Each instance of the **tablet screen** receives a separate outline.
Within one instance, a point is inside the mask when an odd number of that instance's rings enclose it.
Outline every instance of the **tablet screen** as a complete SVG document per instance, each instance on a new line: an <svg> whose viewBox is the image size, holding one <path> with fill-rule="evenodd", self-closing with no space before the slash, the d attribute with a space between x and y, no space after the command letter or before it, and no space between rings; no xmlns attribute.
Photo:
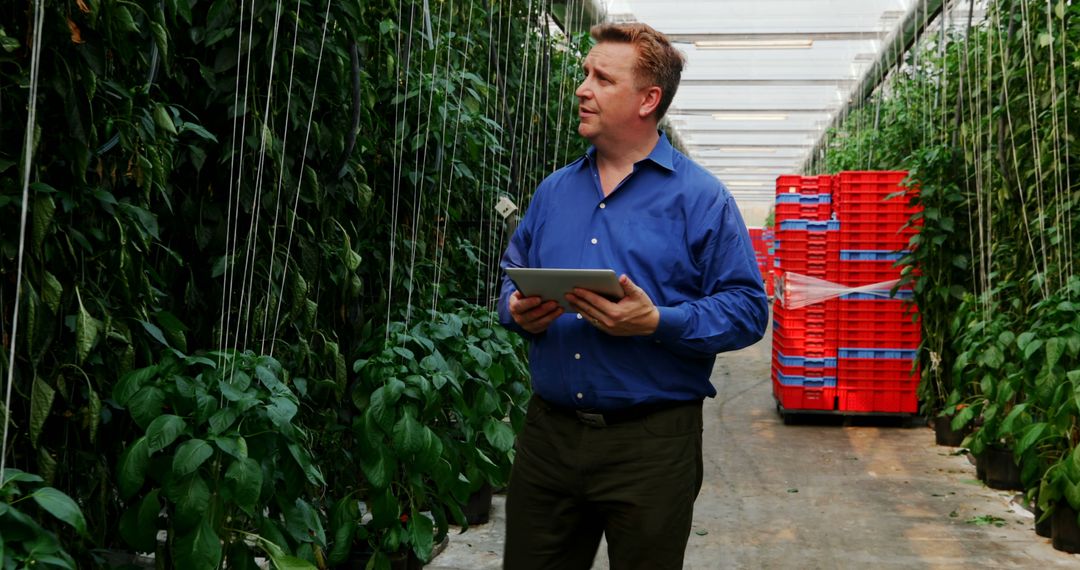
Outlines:
<svg viewBox="0 0 1080 570"><path fill-rule="evenodd" d="M572 269L550 268L505 268L506 272L523 296L538 296L545 300L556 300L567 313L574 313L578 312L565 300L565 294L577 287L589 290L616 301L625 295L614 270L608 269Z"/></svg>

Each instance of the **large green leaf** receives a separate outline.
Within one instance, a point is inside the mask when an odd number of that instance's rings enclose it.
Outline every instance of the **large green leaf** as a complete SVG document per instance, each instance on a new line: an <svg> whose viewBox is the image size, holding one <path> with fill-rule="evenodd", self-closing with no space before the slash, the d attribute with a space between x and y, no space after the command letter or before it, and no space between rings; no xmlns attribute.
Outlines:
<svg viewBox="0 0 1080 570"><path fill-rule="evenodd" d="M316 485L326 485L323 477L317 465L312 462L310 452L305 448L294 442L291 442L286 446L290 453L303 472L309 483Z"/></svg>
<svg viewBox="0 0 1080 570"><path fill-rule="evenodd" d="M187 426L185 421L177 415L161 415L154 419L147 428L146 435L149 451L151 455L168 447L184 432Z"/></svg>
<svg viewBox="0 0 1080 570"><path fill-rule="evenodd" d="M174 526L181 529L191 529L204 519L210 504L211 494L208 486L203 478L196 474L180 479L175 483L166 487L166 497L176 505L174 521Z"/></svg>
<svg viewBox="0 0 1080 570"><path fill-rule="evenodd" d="M194 472L208 459L213 455L213 448L205 441L201 439L191 439L184 442L177 448L172 465L173 472L175 476L183 476Z"/></svg>
<svg viewBox="0 0 1080 570"><path fill-rule="evenodd" d="M100 333L101 325L99 321L91 316L82 304L81 295L79 298L79 309L76 318L76 326L75 341L77 359L77 363L82 364L85 360L96 343ZM75 292L78 294L78 287Z"/></svg>
<svg viewBox="0 0 1080 570"><path fill-rule="evenodd" d="M29 424L29 434L32 447L37 448L37 442L43 427L50 414L55 395L55 391L52 387L39 377L35 375L32 386L31 395L31 404Z"/></svg>
<svg viewBox="0 0 1080 570"><path fill-rule="evenodd" d="M360 465L362 471L366 479L374 488L379 489L388 487L393 479L395 468L394 462L389 451L383 447L379 446L364 455Z"/></svg>
<svg viewBox="0 0 1080 570"><path fill-rule="evenodd" d="M430 560L433 547L434 531L434 525L432 520L426 515L418 511L414 508L411 513L408 523L408 529L412 546L414 551L421 560L426 561Z"/></svg>
<svg viewBox="0 0 1080 570"><path fill-rule="evenodd" d="M122 454L119 462L118 473L118 487L122 498L128 498L137 492L143 485L148 467L150 456L146 436L139 438L128 448Z"/></svg>
<svg viewBox="0 0 1080 570"><path fill-rule="evenodd" d="M120 525L120 532L125 541L137 551L142 552L154 552L157 544L158 524L158 517L161 510L160 492L157 488L149 493L136 505L128 509L121 518Z"/></svg>
<svg viewBox="0 0 1080 570"><path fill-rule="evenodd" d="M239 506L250 514L254 514L254 510L257 505L262 486L263 476L259 463L249 457L232 461L225 474L225 479L230 485L234 499Z"/></svg>
<svg viewBox="0 0 1080 570"><path fill-rule="evenodd" d="M484 426L484 434L489 443L496 449L503 452L507 452L513 447L514 441L514 433L512 428L504 422L489 417Z"/></svg>
<svg viewBox="0 0 1080 570"><path fill-rule="evenodd" d="M209 518L203 518L200 523L188 532L177 533L172 547L173 557L177 567L186 570L217 570L221 562L222 556L222 549L220 540L210 523Z"/></svg>
<svg viewBox="0 0 1080 570"><path fill-rule="evenodd" d="M1066 341L1059 337L1050 338L1046 343L1046 366L1048 370L1052 370L1057 363L1064 352L1066 347Z"/></svg>
<svg viewBox="0 0 1080 570"><path fill-rule="evenodd" d="M117 383L112 392L113 398L120 406L127 406L130 398L140 390L146 382L155 377L159 369L157 365L151 366L131 371L123 376Z"/></svg>
<svg viewBox="0 0 1080 570"><path fill-rule="evenodd" d="M44 487L36 490L32 495L35 502L45 510L60 520L70 525L81 535L88 538L85 518L75 501L61 491L51 487Z"/></svg>
<svg viewBox="0 0 1080 570"><path fill-rule="evenodd" d="M221 434L235 423L238 418L239 414L235 408L229 407L224 407L209 417L210 434L216 435Z"/></svg>
<svg viewBox="0 0 1080 570"><path fill-rule="evenodd" d="M54 315L59 314L63 291L63 287L59 280L50 272L44 270L43 275L43 281L41 289L41 296L46 305Z"/></svg>
<svg viewBox="0 0 1080 570"><path fill-rule="evenodd" d="M322 546L326 545L325 534L319 513L308 503L302 499L298 499L283 513L286 524L286 529L293 539L298 543L314 542Z"/></svg>
<svg viewBox="0 0 1080 570"><path fill-rule="evenodd" d="M145 386L131 397L128 402L128 407L134 421L141 427L145 429L148 428L149 424L161 415L164 408L165 399L166 395L162 389L155 386Z"/></svg>
<svg viewBox="0 0 1080 570"><path fill-rule="evenodd" d="M267 414L271 421L278 427L283 427L288 424L296 414L298 410L296 403L291 398L274 396L270 398L271 403L267 407Z"/></svg>

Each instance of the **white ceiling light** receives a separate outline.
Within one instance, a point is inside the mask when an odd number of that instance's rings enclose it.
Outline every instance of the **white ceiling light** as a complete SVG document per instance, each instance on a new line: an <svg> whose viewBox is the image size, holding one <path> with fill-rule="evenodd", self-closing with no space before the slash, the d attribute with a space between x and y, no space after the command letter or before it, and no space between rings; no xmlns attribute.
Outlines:
<svg viewBox="0 0 1080 570"><path fill-rule="evenodd" d="M780 121L785 120L789 117L785 114L777 113L741 112L727 112L725 113L716 113L712 114L713 119L720 121Z"/></svg>
<svg viewBox="0 0 1080 570"><path fill-rule="evenodd" d="M739 50L762 49L808 49L812 47L813 43L812 39L748 39L744 40L701 40L693 42L694 46L698 49L718 49Z"/></svg>
<svg viewBox="0 0 1080 570"><path fill-rule="evenodd" d="M722 146L715 149L722 152L750 152L768 154L776 153L776 149L756 146Z"/></svg>

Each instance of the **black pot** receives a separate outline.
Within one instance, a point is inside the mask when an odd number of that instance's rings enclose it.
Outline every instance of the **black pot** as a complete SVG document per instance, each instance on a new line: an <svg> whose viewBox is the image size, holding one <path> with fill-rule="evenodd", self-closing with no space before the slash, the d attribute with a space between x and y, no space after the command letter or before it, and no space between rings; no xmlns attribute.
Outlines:
<svg viewBox="0 0 1080 570"><path fill-rule="evenodd" d="M1014 461L1012 451L993 447L987 447L982 454L976 457L977 473L981 463L985 474L984 482L991 488L1001 490L1023 490L1019 468Z"/></svg>
<svg viewBox="0 0 1080 570"><path fill-rule="evenodd" d="M958 430L953 430L951 426L952 417L940 416L933 418L936 444L941 446L960 447L964 439L970 430L968 426Z"/></svg>
<svg viewBox="0 0 1080 570"><path fill-rule="evenodd" d="M492 488L490 484L486 483L471 495L463 510L466 520L469 525L485 524L489 521L492 502Z"/></svg>
<svg viewBox="0 0 1080 570"><path fill-rule="evenodd" d="M1077 521L1077 512L1066 503L1060 502L1055 505L1052 515L1052 544L1055 549L1070 553L1080 553L1080 525Z"/></svg>
<svg viewBox="0 0 1080 570"><path fill-rule="evenodd" d="M1038 536L1049 538L1052 538L1052 515L1047 517L1040 522L1044 513L1037 503L1034 505L1035 525L1035 531Z"/></svg>

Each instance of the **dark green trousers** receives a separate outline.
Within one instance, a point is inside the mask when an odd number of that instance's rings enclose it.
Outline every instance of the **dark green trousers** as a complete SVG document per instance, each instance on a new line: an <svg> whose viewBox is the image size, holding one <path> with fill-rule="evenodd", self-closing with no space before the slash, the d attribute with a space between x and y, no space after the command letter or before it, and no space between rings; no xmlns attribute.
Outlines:
<svg viewBox="0 0 1080 570"><path fill-rule="evenodd" d="M516 454L507 494L507 520L504 565L505 570L588 570L592 564L602 535L606 535L612 570L681 570L692 522L693 506L702 482L702 408L700 402L653 413L645 418L603 427L592 427L555 411L534 397L528 409L526 426L516 442Z"/></svg>

